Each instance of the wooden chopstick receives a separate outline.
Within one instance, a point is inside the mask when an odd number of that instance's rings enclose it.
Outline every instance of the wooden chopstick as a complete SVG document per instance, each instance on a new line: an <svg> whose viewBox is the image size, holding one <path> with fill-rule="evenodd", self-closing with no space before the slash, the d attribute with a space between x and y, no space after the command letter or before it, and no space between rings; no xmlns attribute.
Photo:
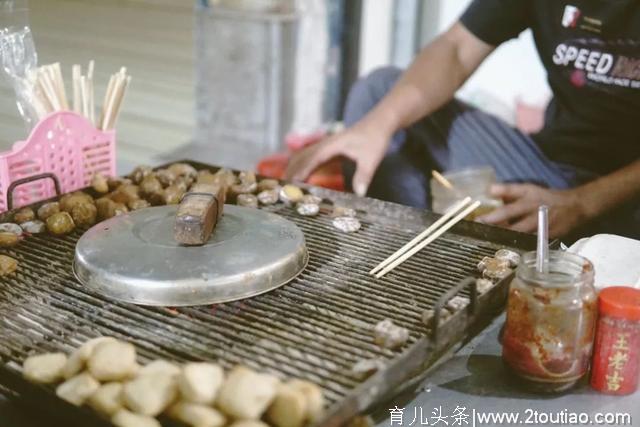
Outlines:
<svg viewBox="0 0 640 427"><path fill-rule="evenodd" d="M394 261L403 254L419 243L439 227L446 222L463 208L471 202L471 197L466 197L466 198L458 202L441 217L413 239L395 252L370 271L369 274L373 275Z"/></svg>
<svg viewBox="0 0 640 427"><path fill-rule="evenodd" d="M433 178L446 188L454 191L454 187L452 183L437 171L436 170L432 170L432 174Z"/></svg>
<svg viewBox="0 0 640 427"><path fill-rule="evenodd" d="M398 258L374 276L380 278L396 267L404 262L450 229L481 205L481 201L475 201L452 219L432 234L426 239Z"/></svg>
<svg viewBox="0 0 640 427"><path fill-rule="evenodd" d="M88 101L89 105L88 118L92 124L95 124L95 113L94 90L94 86L93 82L95 62L94 60L90 60L88 67L87 75L88 93Z"/></svg>

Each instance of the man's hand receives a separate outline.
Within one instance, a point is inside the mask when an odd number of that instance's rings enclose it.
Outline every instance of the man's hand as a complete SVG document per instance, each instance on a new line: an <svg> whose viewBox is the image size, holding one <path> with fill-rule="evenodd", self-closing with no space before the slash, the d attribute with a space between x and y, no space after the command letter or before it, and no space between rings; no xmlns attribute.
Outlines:
<svg viewBox="0 0 640 427"><path fill-rule="evenodd" d="M585 223L588 219L578 190L552 190L529 184L500 184L492 186L491 195L504 201L505 205L488 214L478 218L479 221L491 224L508 224L507 227L517 231L531 233L537 230L537 216L538 206L547 205L549 209L549 236L553 238L566 235Z"/></svg>
<svg viewBox="0 0 640 427"><path fill-rule="evenodd" d="M289 163L285 175L285 180L304 181L316 169L323 164L337 157L346 157L356 162L356 169L352 185L356 194L364 196L375 172L387 149L391 136L384 132L361 122L348 129L325 140L295 153Z"/></svg>

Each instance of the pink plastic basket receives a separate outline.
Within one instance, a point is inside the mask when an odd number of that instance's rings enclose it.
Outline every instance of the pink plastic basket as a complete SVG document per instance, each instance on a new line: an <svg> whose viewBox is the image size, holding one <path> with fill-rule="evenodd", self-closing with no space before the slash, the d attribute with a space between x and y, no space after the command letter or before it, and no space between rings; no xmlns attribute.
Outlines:
<svg viewBox="0 0 640 427"><path fill-rule="evenodd" d="M94 174L99 172L106 176L113 176L116 172L115 147L115 131L99 131L85 118L75 113L66 111L51 114L37 124L26 141L16 142L11 151L0 154L0 212L5 211L11 203L9 199L13 200L12 207L22 206L52 197L56 195L54 180L38 179L37 174L44 178L54 176L59 181L60 189L63 193L73 191L88 186ZM16 189L10 195L9 186L18 180L31 181L12 186ZM38 181L26 179L32 177Z"/></svg>

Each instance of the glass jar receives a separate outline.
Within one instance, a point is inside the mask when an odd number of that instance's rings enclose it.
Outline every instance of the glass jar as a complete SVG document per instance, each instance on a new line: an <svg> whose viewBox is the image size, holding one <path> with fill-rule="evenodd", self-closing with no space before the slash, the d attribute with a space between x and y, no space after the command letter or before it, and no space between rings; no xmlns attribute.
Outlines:
<svg viewBox="0 0 640 427"><path fill-rule="evenodd" d="M458 202L468 196L476 200L481 201L481 205L465 219L473 220L477 217L488 213L502 205L501 201L490 197L490 186L496 182L496 174L492 167L483 167L481 168L471 168L448 173L442 175L453 185L454 189L447 188L438 181L432 178L430 183L430 187L432 200L432 209L435 213L444 214Z"/></svg>
<svg viewBox="0 0 640 427"><path fill-rule="evenodd" d="M598 300L599 315L596 336L591 379L591 386L596 390L605 394L620 395L626 395L635 392L638 388L640 372L640 290L627 287L610 287L601 291Z"/></svg>
<svg viewBox="0 0 640 427"><path fill-rule="evenodd" d="M592 351L597 311L593 264L583 257L562 251L549 251L548 273L539 273L536 269L536 252L529 252L524 255L511 285L508 298L507 317L503 338L503 358L509 368L522 379L525 386L537 392L559 392L570 388L587 373Z"/></svg>

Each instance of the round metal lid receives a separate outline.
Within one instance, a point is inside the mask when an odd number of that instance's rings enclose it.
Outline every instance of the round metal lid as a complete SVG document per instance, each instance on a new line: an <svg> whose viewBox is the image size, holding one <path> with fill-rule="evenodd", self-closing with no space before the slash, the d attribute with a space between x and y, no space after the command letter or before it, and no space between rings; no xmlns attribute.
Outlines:
<svg viewBox="0 0 640 427"><path fill-rule="evenodd" d="M214 304L255 296L281 286L294 278L306 267L308 256L303 233L295 224L277 215L256 209L225 205L225 211L209 241L204 246L192 247L179 246L173 239L173 227L177 206L167 206L143 209L102 222L89 229L79 240L76 247L74 269L77 278L86 286L113 299L142 305L179 306Z"/></svg>

